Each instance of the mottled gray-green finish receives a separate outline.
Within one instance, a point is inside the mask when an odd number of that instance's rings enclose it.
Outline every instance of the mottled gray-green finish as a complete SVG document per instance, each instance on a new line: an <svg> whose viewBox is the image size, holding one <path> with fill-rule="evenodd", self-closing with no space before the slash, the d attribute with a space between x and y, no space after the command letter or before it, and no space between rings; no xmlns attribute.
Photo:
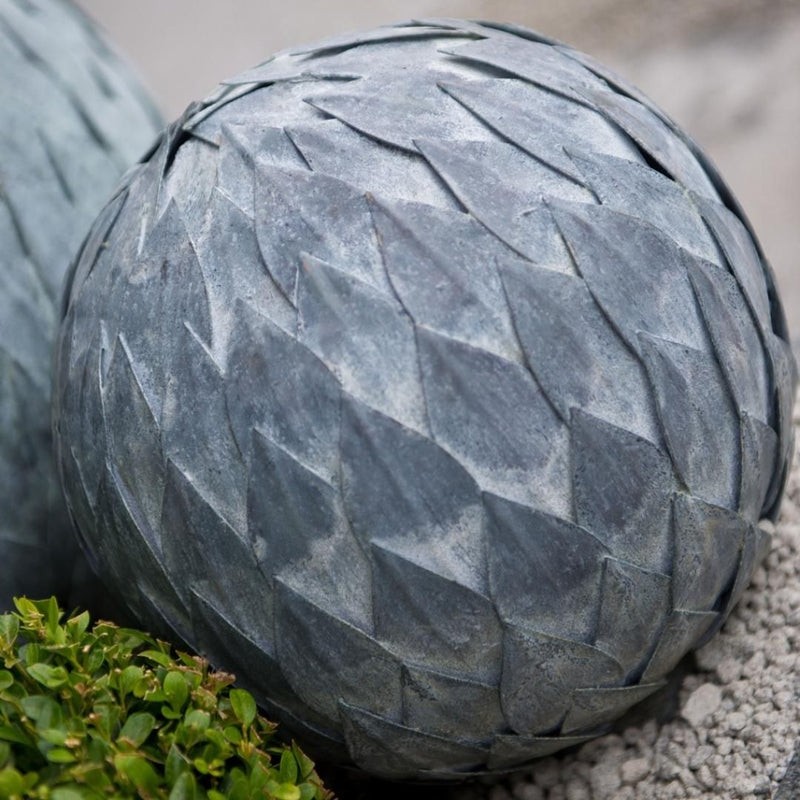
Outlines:
<svg viewBox="0 0 800 800"><path fill-rule="evenodd" d="M142 153L159 130L158 115L125 66L112 54L82 12L64 0L0 0L0 609L8 608L14 595L41 597L55 593L66 603L90 601L92 577L78 551L51 462L50 395L53 345L57 329L59 292L66 271L90 225L123 173Z"/></svg>
<svg viewBox="0 0 800 800"><path fill-rule="evenodd" d="M777 511L790 445L793 366L773 279L746 221L712 166L661 112L586 57L525 31L458 21L423 21L390 27L283 54L229 82L171 126L150 159L131 172L95 225L69 282L57 369L59 462L73 517L104 570L147 624L171 629L219 665L234 670L268 710L327 754L389 778L442 779L511 769L585 739L659 687L683 654L719 627L769 543L755 523Z"/></svg>

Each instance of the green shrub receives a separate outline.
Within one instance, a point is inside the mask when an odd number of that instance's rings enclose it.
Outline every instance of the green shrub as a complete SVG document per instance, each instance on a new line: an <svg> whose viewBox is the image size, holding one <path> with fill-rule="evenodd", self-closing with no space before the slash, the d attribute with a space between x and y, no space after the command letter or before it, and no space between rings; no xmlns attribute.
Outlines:
<svg viewBox="0 0 800 800"><path fill-rule="evenodd" d="M258 715L253 697L245 690L228 688L234 676L211 670L204 659L182 653L172 654L170 646L139 631L100 621L91 628L87 611L63 621L56 599L41 601L15 600L17 613L0 615L0 715L0 798L49 798L53 800L92 800L96 798L132 798L178 800L269 798L279 800L321 800L332 796L320 783L312 762L296 745L279 745L275 739L276 726Z"/></svg>

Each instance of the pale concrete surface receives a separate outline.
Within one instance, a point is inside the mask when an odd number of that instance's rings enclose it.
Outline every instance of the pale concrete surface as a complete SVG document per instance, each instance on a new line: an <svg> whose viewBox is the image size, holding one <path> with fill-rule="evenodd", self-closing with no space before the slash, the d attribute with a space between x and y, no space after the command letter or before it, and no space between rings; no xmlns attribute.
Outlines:
<svg viewBox="0 0 800 800"><path fill-rule="evenodd" d="M274 51L340 32L418 16L454 16L506 20L528 25L595 55L646 92L681 124L706 150L719 167L752 220L778 276L794 336L800 334L800 0L565 0L555 3L526 0L380 0L298 0L290 4L264 0L136 0L79 0L79 4L101 23L142 74L169 119L177 115L190 101L207 95L219 81L264 60Z"/></svg>

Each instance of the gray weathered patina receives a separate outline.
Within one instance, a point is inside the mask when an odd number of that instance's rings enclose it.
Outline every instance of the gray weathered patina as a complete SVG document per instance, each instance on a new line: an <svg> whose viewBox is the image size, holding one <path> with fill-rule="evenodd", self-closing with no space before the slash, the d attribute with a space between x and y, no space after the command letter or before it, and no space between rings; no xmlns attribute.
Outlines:
<svg viewBox="0 0 800 800"><path fill-rule="evenodd" d="M124 65L109 50L88 21L71 3L60 0L0 0L0 319L0 609L8 608L15 594L39 597L57 593L63 602L87 602L92 577L78 553L51 461L50 396L53 345L59 316L57 302L64 275L90 225L122 174L155 138L160 126L155 110Z"/></svg>
<svg viewBox="0 0 800 800"><path fill-rule="evenodd" d="M744 216L711 164L674 124L639 94L589 58L523 29L430 19L345 37L281 55L227 83L173 124L150 159L131 172L96 223L68 284L57 371L59 461L74 520L104 569L142 620L173 631L243 680L271 713L328 754L384 776L433 779L507 770L597 734L604 724L658 688L682 655L721 625L769 542L756 521L776 514L787 464L794 369L774 281Z"/></svg>

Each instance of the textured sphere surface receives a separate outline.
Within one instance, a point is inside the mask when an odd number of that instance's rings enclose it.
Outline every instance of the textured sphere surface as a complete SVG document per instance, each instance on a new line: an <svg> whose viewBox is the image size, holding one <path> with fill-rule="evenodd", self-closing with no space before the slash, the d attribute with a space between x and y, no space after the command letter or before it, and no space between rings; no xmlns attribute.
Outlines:
<svg viewBox="0 0 800 800"><path fill-rule="evenodd" d="M159 131L158 115L125 66L111 53L91 24L72 3L61 0L0 0L0 305L0 608L8 608L13 595L44 596L58 594L63 602L88 601L92 578L75 543L52 463L50 392L53 348L59 320L58 301L64 275L86 232L124 172L144 151Z"/></svg>
<svg viewBox="0 0 800 800"><path fill-rule="evenodd" d="M757 521L776 514L789 451L794 368L774 281L743 215L711 164L673 123L630 87L585 56L519 28L429 19L380 29L285 53L228 82L169 128L151 158L131 172L94 227L69 283L57 368L58 461L74 519L99 562L143 621L172 630L219 665L235 671L271 713L328 755L390 778L443 778L507 770L597 734L613 718L657 689L681 656L720 626L769 543Z"/></svg>

